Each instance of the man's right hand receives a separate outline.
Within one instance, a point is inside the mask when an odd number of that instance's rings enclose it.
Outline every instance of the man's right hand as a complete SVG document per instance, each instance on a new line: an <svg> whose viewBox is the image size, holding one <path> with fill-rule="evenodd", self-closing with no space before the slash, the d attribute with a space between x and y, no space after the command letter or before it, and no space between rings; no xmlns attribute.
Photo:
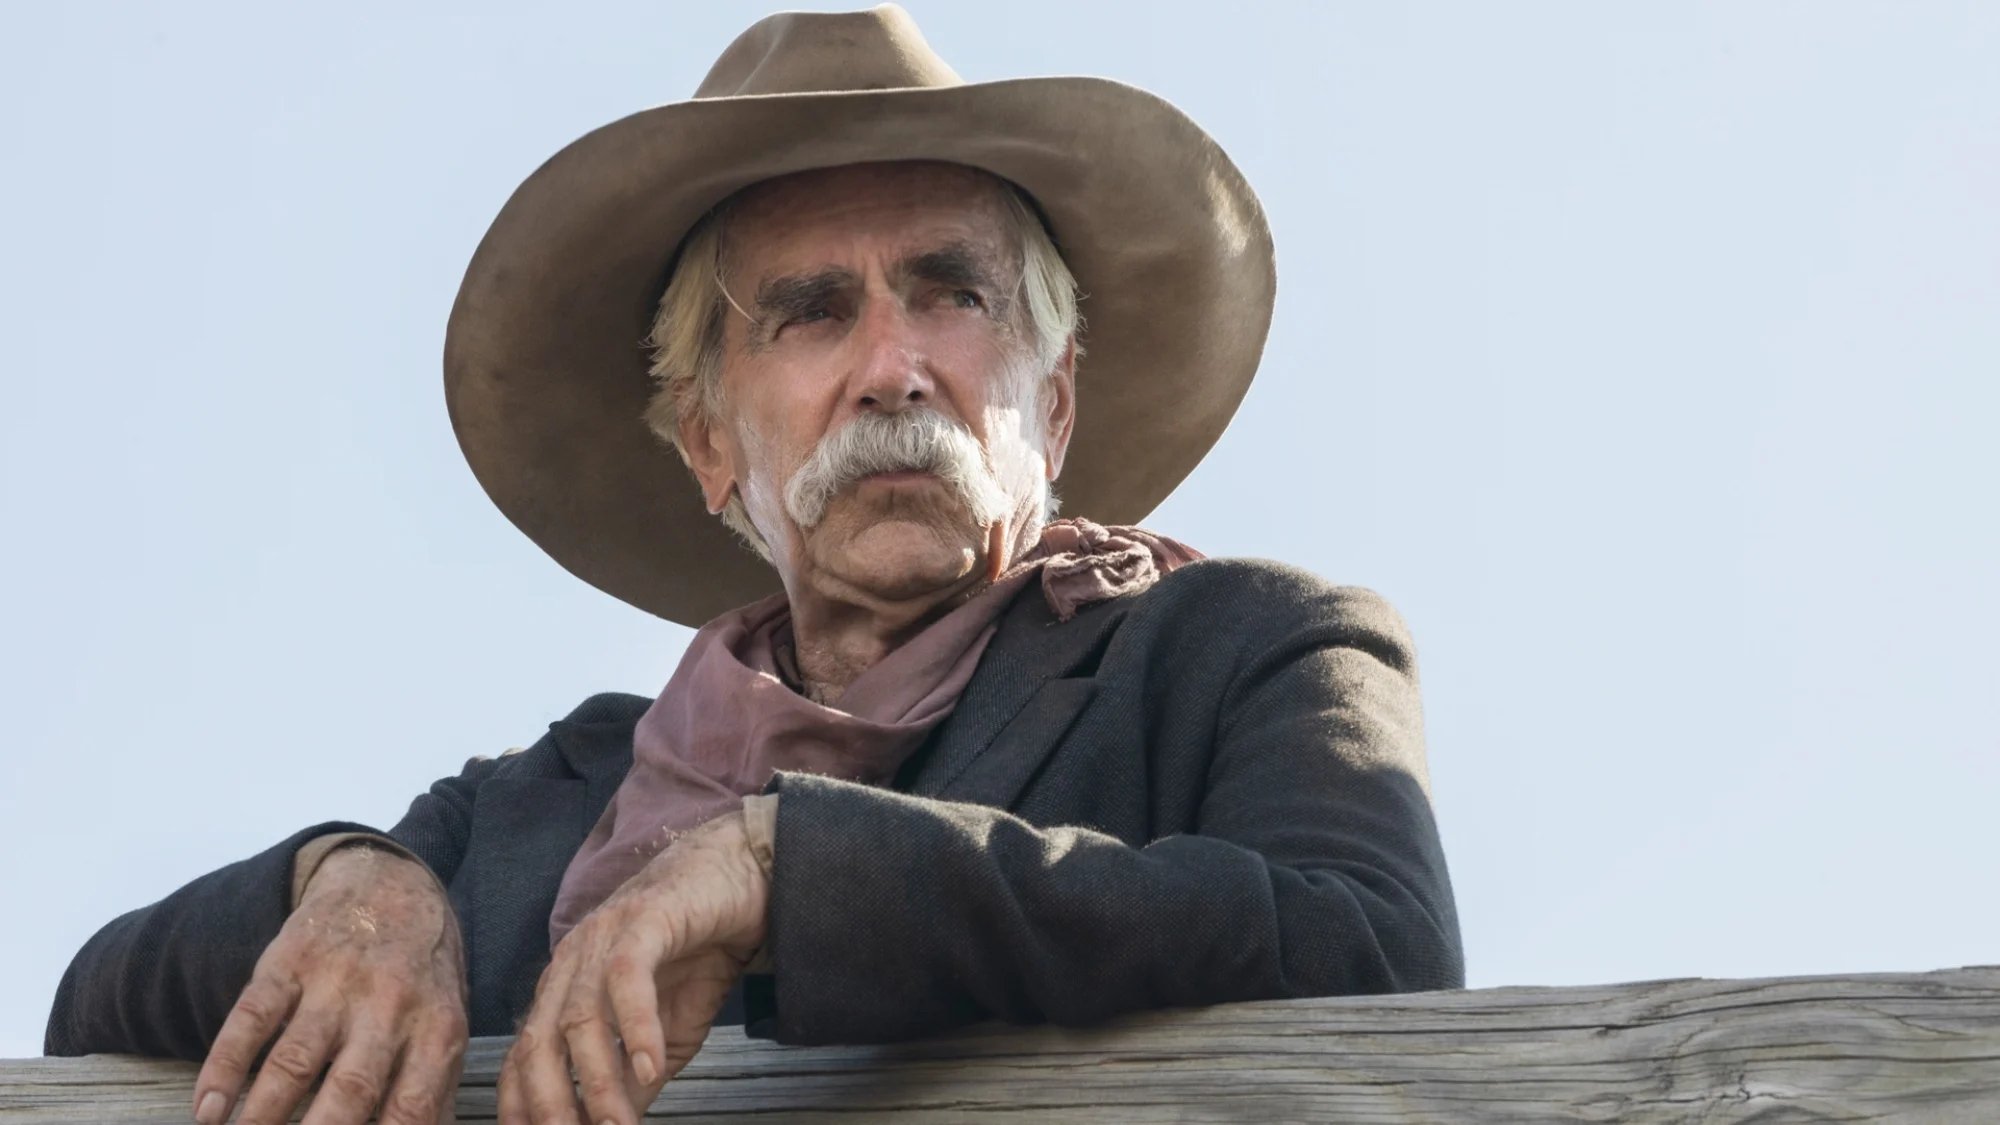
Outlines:
<svg viewBox="0 0 2000 1125"><path fill-rule="evenodd" d="M225 1021L195 1082L195 1119L204 1125L225 1121L260 1049L277 1036L245 1100L239 1125L276 1125L287 1120L324 1069L331 1065L304 1125L357 1125L378 1114L383 1125L432 1125L448 1118L467 1043L466 990L461 939L455 915L433 876L418 863L383 849L356 845L338 848L319 865L283 929L262 954L249 982Z"/></svg>

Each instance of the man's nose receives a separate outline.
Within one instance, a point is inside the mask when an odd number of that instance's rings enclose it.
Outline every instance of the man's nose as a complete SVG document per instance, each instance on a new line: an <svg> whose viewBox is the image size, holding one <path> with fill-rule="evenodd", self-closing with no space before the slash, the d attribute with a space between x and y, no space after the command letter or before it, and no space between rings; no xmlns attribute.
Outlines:
<svg viewBox="0 0 2000 1125"><path fill-rule="evenodd" d="M856 412L874 411L892 413L918 406L929 406L935 389L912 320L894 301L879 299L869 301L856 326L861 353L851 392Z"/></svg>

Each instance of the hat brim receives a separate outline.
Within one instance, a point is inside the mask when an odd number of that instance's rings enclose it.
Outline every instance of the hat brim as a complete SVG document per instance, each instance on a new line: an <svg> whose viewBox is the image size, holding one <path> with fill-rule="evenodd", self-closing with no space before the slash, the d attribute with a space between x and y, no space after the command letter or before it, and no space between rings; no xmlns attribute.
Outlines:
<svg viewBox="0 0 2000 1125"><path fill-rule="evenodd" d="M478 480L505 515L567 570L613 596L666 619L693 626L778 590L777 576L706 511L679 457L645 427L641 416L654 387L644 346L674 251L690 225L721 200L754 182L809 169L878 161L937 160L977 167L1015 182L1038 202L1083 294L1086 358L1078 367L1078 415L1060 486L1066 512L1109 524L1139 522L1192 470L1224 430L1257 370L1276 291L1270 230L1254 193L1214 140L1171 104L1140 89L1101 78L1056 77L925 88L753 96L680 102L636 113L585 135L549 159L513 193L475 252L449 319L444 354L446 401L461 446Z"/></svg>

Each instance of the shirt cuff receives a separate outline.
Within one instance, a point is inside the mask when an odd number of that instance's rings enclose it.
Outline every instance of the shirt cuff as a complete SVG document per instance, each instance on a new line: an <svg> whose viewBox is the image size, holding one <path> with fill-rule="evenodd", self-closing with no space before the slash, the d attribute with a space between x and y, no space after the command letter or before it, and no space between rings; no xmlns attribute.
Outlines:
<svg viewBox="0 0 2000 1125"><path fill-rule="evenodd" d="M771 878L774 866L779 794L752 794L743 798L744 825L748 844L754 858L767 878Z"/></svg>
<svg viewBox="0 0 2000 1125"><path fill-rule="evenodd" d="M392 839L375 833L357 832L337 832L316 837L305 844L294 854L290 899L291 908L296 909L304 894L307 884L328 855L347 845L367 844L400 855L430 870L416 855Z"/></svg>
<svg viewBox="0 0 2000 1125"><path fill-rule="evenodd" d="M779 795L774 793L745 796L743 800L744 829L749 850L768 881L772 878L774 867ZM745 968L745 973L768 973L772 971L768 943L759 949Z"/></svg>

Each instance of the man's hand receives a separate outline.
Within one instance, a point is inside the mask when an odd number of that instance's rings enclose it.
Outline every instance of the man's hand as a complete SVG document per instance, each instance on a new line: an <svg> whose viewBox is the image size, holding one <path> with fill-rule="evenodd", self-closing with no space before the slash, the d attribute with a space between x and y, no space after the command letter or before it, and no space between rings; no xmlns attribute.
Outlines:
<svg viewBox="0 0 2000 1125"><path fill-rule="evenodd" d="M245 1100L239 1125L273 1125L286 1121L328 1063L332 1063L305 1125L360 1123L377 1114L385 1125L434 1125L449 1112L468 1038L462 941L452 909L431 874L408 858L361 845L338 849L323 860L283 929L262 954L250 981L224 1023L196 1081L196 1121L209 1125L224 1122L259 1050L282 1028Z"/></svg>
<svg viewBox="0 0 2000 1125"><path fill-rule="evenodd" d="M665 1083L698 1052L726 995L763 942L769 890L767 877L751 853L740 812L720 817L679 838L588 916L559 944L540 981L533 1004L504 1063L497 1088L502 1125L634 1124ZM586 1116L579 1118L572 1066Z"/></svg>

